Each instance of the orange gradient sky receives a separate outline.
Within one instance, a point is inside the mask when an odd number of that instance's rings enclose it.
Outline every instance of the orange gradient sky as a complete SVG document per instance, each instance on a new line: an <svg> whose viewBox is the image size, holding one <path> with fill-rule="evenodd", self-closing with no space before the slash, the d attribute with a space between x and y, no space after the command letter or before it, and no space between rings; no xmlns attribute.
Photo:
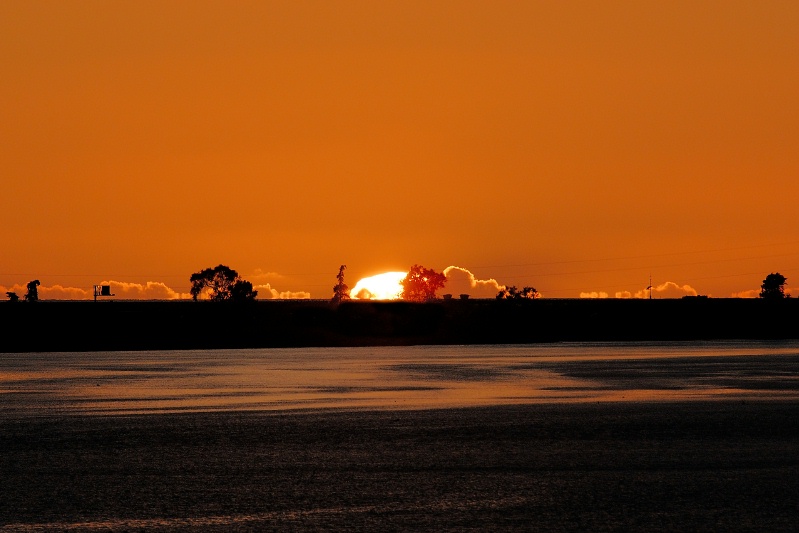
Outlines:
<svg viewBox="0 0 799 533"><path fill-rule="evenodd" d="M8 288L31 280L90 291L92 284L110 280L187 294L191 273L223 262L272 295L330 298L339 264L348 264L346 283L382 272L404 270L417 263L440 271L453 264L501 284L536 287L544 297L635 294L653 281L720 297L758 288L766 274L778 270L799 287L799 3L792 1L518 1L284 1L8 1L0 3L0 173L2 186L0 286Z"/></svg>

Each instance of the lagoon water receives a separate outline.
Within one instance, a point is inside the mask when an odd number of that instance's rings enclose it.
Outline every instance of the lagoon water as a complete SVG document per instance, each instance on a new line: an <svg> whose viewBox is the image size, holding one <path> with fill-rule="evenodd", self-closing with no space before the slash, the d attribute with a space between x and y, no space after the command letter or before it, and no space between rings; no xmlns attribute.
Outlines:
<svg viewBox="0 0 799 533"><path fill-rule="evenodd" d="M0 359L0 394L3 416L37 416L55 414L131 414L221 411L277 411L345 409L421 409L560 402L633 401L666 401L698 399L796 399L799 395L799 342L727 342L675 343L563 343L548 345L504 345L278 349L1 354Z"/></svg>
<svg viewBox="0 0 799 533"><path fill-rule="evenodd" d="M793 531L799 521L799 372L799 343L714 342L410 347L0 354L0 531L558 531Z"/></svg>

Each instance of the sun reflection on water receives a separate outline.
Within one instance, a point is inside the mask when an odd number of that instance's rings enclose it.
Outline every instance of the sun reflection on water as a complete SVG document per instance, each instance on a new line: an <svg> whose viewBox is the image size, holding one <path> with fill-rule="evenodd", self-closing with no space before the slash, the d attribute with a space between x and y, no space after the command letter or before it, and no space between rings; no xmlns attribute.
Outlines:
<svg viewBox="0 0 799 533"><path fill-rule="evenodd" d="M799 346L795 343L706 343L632 344L576 344L504 346L446 346L125 352L6 354L0 361L0 392L7 414L42 414L53 413L118 414L232 410L423 409L521 403L686 400L722 398L796 398L799 394L799 381L792 370L799 361Z"/></svg>

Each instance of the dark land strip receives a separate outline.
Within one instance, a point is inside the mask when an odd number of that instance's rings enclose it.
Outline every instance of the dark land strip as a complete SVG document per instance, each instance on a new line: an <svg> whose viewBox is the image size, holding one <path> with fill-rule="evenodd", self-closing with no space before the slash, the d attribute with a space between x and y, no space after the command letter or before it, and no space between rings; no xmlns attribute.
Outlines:
<svg viewBox="0 0 799 533"><path fill-rule="evenodd" d="M90 301L18 303L0 302L0 352L171 349L449 344L501 344L571 341L653 341L735 339L799 339L799 298L772 301L756 299L694 299L674 300L555 300L509 301L483 300L440 300L424 304L358 301L334 306L324 301L259 301L242 304L224 302Z"/></svg>
<svg viewBox="0 0 799 533"><path fill-rule="evenodd" d="M455 530L554 531L794 531L799 517L799 408L798 402L715 402L558 404L419 411L339 411L299 413L209 413L120 416L18 418L0 415L0 527L4 530L50 530L289 531L302 530L437 531Z"/></svg>

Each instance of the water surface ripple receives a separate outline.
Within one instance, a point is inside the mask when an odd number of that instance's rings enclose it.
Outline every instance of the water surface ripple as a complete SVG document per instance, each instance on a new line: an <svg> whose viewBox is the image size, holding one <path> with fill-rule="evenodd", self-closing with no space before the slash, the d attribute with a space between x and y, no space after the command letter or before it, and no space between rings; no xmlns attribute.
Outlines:
<svg viewBox="0 0 799 533"><path fill-rule="evenodd" d="M561 343L549 345L506 345L389 347L55 353L13 353L0 355L0 394L3 416L29 416L55 414L126 414L244 410L263 411L347 409L416 409L555 402L648 401L707 399L796 399L799 395L799 341L785 342L596 343Z"/></svg>

